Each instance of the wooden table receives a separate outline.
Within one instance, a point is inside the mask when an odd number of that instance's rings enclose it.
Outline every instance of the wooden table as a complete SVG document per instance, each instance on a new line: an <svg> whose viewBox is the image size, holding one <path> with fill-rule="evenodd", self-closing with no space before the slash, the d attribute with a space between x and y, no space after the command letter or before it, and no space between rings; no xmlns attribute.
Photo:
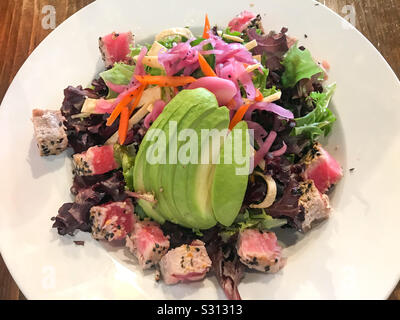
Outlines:
<svg viewBox="0 0 400 320"><path fill-rule="evenodd" d="M92 0L0 0L0 79L0 102L16 73L29 55L34 49L52 30L45 30L42 26L42 20L48 12L42 13L43 6L52 5L56 11L56 24L59 24L80 9L92 2ZM400 23L400 0L321 0L320 2L325 4L341 15L351 20L351 14L355 11L355 26L380 50L399 78L400 76ZM0 256L0 299L26 299L13 280ZM396 289L389 299L400 299L400 282Z"/></svg>

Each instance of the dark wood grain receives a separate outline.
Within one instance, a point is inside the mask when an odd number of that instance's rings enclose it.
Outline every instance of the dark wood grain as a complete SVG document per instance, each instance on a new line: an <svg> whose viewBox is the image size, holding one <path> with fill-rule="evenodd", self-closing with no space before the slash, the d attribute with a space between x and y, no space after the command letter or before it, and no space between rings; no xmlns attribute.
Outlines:
<svg viewBox="0 0 400 320"><path fill-rule="evenodd" d="M92 2L94 0L1 0L0 3L0 68L0 100L1 102L9 85L17 72L25 60L36 47L53 29L42 29L42 19L46 16L42 12L42 8L47 5L53 5L56 11L56 25L58 25L77 11Z"/></svg>
<svg viewBox="0 0 400 320"><path fill-rule="evenodd" d="M94 0L0 0L0 101L2 101L8 87L21 66L30 54L36 47L52 30L46 30L42 28L42 20L44 16L41 9L46 5L53 5L56 10L56 24L58 25L70 16ZM25 300L23 293L18 288L7 269L0 255L0 300L8 299L19 300Z"/></svg>
<svg viewBox="0 0 400 320"><path fill-rule="evenodd" d="M346 9L344 6L353 5L355 10L355 27L363 33L369 40L383 55L398 77L400 77L400 0L320 0L319 2L323 3L345 18L346 14L341 12Z"/></svg>
<svg viewBox="0 0 400 320"><path fill-rule="evenodd" d="M15 75L23 63L34 49L52 30L44 30L41 23L44 16L41 9L46 5L53 5L56 10L56 24L58 25L74 13L94 0L0 0L0 100L1 102L7 89ZM372 43L382 53L399 78L400 74L400 1L396 0L321 0L320 2L325 4L336 12L343 16L342 9L347 5L354 5L356 16L355 25ZM25 299L12 278L0 255L0 299ZM389 299L400 300L400 283Z"/></svg>
<svg viewBox="0 0 400 320"><path fill-rule="evenodd" d="M18 287L13 280L3 260L0 255L0 299L13 300L18 300L19 298L20 291L19 291Z"/></svg>

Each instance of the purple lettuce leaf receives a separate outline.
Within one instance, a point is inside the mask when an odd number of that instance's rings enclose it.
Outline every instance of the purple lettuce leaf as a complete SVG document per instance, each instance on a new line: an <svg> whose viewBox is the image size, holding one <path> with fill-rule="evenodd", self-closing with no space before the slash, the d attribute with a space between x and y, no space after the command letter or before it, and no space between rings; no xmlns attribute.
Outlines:
<svg viewBox="0 0 400 320"><path fill-rule="evenodd" d="M236 236L230 238L228 243L224 243L218 235L213 241L209 241L206 247L209 256L212 262L212 269L217 279L227 298L231 300L242 300L238 290L238 286L244 275L244 266L240 261L235 249L235 245L237 238Z"/></svg>
<svg viewBox="0 0 400 320"><path fill-rule="evenodd" d="M56 217L50 219L55 222L52 227L57 229L60 235L72 234L77 230L88 232L90 229L89 212L91 207L111 201L123 201L127 197L124 191L125 187L124 179L121 171L116 171L101 175L87 177L79 176L75 176L73 185L71 188L71 193L75 195L75 199L74 203L66 203L61 206Z"/></svg>
<svg viewBox="0 0 400 320"><path fill-rule="evenodd" d="M280 33L276 34L275 32L271 32L268 34L258 34L256 28L251 28L247 30L248 39L252 40L256 40L258 45L252 50L253 54L258 55L263 55L263 54L279 56L280 57L284 55L288 51L288 47L286 35L287 30L286 28L282 28Z"/></svg>
<svg viewBox="0 0 400 320"><path fill-rule="evenodd" d="M80 86L76 87L69 86L64 91L64 100L62 104L61 111L66 120L64 122L68 138L69 144L73 149L76 154L84 151L93 146L104 144L107 139L117 131L119 122L115 121L112 126L106 126L107 114L93 114L88 117L82 118L73 118L72 116L80 113L82 107L86 97L95 98L100 98L93 90L84 89Z"/></svg>

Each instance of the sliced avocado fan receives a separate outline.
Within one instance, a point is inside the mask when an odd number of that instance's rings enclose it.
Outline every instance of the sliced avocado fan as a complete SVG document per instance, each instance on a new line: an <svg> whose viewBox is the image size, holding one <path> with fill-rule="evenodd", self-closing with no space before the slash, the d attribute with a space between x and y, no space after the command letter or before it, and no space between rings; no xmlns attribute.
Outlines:
<svg viewBox="0 0 400 320"><path fill-rule="evenodd" d="M152 164L147 161L147 154L149 147L154 146L153 139L157 140L157 130L149 130L144 137L135 160L134 175L134 190L143 193L150 193L154 194L157 201L155 204L141 199L138 202L148 216L160 223L164 223L166 219L172 222L177 223L176 219L167 219L172 216L167 212L161 213L160 206L157 196L161 188L151 184L149 173L161 164ZM151 125L151 129L158 129L162 131L166 125L168 125L170 121L176 121L190 111L192 107L197 105L200 103L208 100L212 94L208 91L200 88L194 96L192 90L183 90L166 105L163 111L153 124ZM161 153L167 151L166 150L160 150ZM169 139L167 135L165 139ZM164 148L168 148L166 144ZM187 103L189 101L192 103ZM166 205L162 203L161 205Z"/></svg>
<svg viewBox="0 0 400 320"><path fill-rule="evenodd" d="M209 229L219 222L225 225L230 225L237 215L241 206L246 188L248 175L239 176L235 174L235 170L239 168L243 170L243 164L237 163L228 164L200 163L205 149L200 138L202 129L214 129L227 131L229 123L229 110L225 107L219 107L214 94L203 88L191 90L183 90L170 101L147 132L140 146L135 160L134 173L134 191L142 193L152 193L156 199L155 203L141 199L137 201L148 216L161 223L168 221L188 228L201 229ZM180 136L184 129L190 129L198 141L196 153L191 147L190 162L181 163L181 152L185 153L188 144L184 134ZM230 143L232 139L231 135L225 135L220 138L221 147L216 150L212 150L213 156L221 161L224 141ZM148 158L149 154L157 155L159 159L166 160L161 163L151 163ZM245 122L241 122L234 128L247 133L247 126ZM244 151L248 142L244 133L244 138L239 142ZM158 135L161 131L165 137L164 142ZM169 136L174 137L169 141Z"/></svg>

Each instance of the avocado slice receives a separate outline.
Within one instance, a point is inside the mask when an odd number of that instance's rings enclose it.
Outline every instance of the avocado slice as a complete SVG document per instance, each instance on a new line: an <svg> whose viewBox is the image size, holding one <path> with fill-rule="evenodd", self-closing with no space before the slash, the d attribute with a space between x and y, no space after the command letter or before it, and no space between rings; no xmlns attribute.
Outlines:
<svg viewBox="0 0 400 320"><path fill-rule="evenodd" d="M174 187L174 191L172 199L180 212L190 224L192 228L205 229L213 227L217 222L214 216L211 204L210 190L212 181L213 171L215 165L211 161L202 165L201 161L202 153L199 151L205 152L205 144L201 145L201 129L216 129L220 131L228 128L229 122L229 110L225 107L220 107L215 110L200 122L195 129L196 135L198 139L198 147L197 164L191 163L185 165L180 163L176 166L175 176L173 180ZM218 156L219 150L215 150Z"/></svg>
<svg viewBox="0 0 400 320"><path fill-rule="evenodd" d="M149 189L147 181L149 182L148 178L145 174L145 168L149 164L146 159L146 154L147 150L150 145L155 134L155 131L149 130L146 134L141 143L135 160L134 173L134 190L138 192L153 192ZM160 115L152 125L151 128L153 129L161 127L170 120L169 119L179 107L179 104L173 104L169 103ZM160 223L164 223L165 218L155 205L151 204L144 200L139 200L139 203L144 210L147 215Z"/></svg>
<svg viewBox="0 0 400 320"><path fill-rule="evenodd" d="M148 201L141 199L140 200L139 198L138 203L142 208L146 214L146 215L150 217L159 223L162 224L165 222L165 218L153 207L153 204Z"/></svg>
<svg viewBox="0 0 400 320"><path fill-rule="evenodd" d="M149 188L148 184L149 180L145 173L145 169L147 165L151 165L146 161L146 153L149 146L151 145L155 132L150 129L146 134L141 143L135 160L134 173L134 190L138 192L153 192ZM188 90L183 90L167 104L160 116L155 120L151 127L153 129L158 128L162 129L165 124L169 122L170 119L178 109L182 109L182 111L188 111L190 108L181 108L182 102L192 96L191 92ZM165 222L165 218L159 210L158 206L156 206L143 200L139 201L139 202L148 216L161 223ZM201 100L201 94L191 99L197 102Z"/></svg>
<svg viewBox="0 0 400 320"><path fill-rule="evenodd" d="M167 164L147 165L145 170L145 174L149 182L148 186L154 193L157 200L158 198L158 209L168 220L175 223L179 223L187 227L185 221L171 201L167 200L167 195L172 191L167 185L169 181L173 178L173 172L176 166L176 160L175 151L171 150L171 146L168 140L165 156L167 160ZM176 130L174 128L170 128L168 122L162 129L168 138L170 133L175 135L181 130L191 126L195 122L199 121L204 113L208 113L212 111L211 104L201 105L190 105L188 112L179 112L185 109L184 107L175 112L174 116L170 118L170 121L176 121L177 125ZM177 143L177 150L179 150L179 143ZM170 132L170 129L175 131Z"/></svg>
<svg viewBox="0 0 400 320"><path fill-rule="evenodd" d="M172 164L161 165L159 172L153 172L157 176L158 174L158 184L163 190L160 194L160 203L165 204L180 223L182 225L189 228L193 227L188 220L178 209L173 198L173 191L177 186L174 181L175 171L179 164L176 153L174 151L171 155ZM195 106L192 109L178 124L177 128L178 134L183 129L193 128L205 117L218 108L218 104L214 103L208 103ZM184 141L178 141L177 146L177 150L179 150ZM167 157L171 156L168 152Z"/></svg>
<svg viewBox="0 0 400 320"><path fill-rule="evenodd" d="M249 136L247 124L244 120L237 124L233 130L228 136L220 153L220 163L215 165L215 170L211 190L211 199L212 207L216 220L220 223L226 226L230 226L235 219L242 205L247 186L250 160L248 157L243 165L239 163L234 155L241 151L242 155L248 147L249 141ZM236 130L242 130L242 137L241 141L237 141L231 133ZM227 152L232 154L232 164L224 163L225 148ZM236 140L231 149L227 147L235 140ZM241 145L241 150L234 145L238 143ZM241 174L237 174L237 172L240 168ZM248 156L250 152L248 151Z"/></svg>
<svg viewBox="0 0 400 320"><path fill-rule="evenodd" d="M159 173L165 171L166 164L151 164L147 162L146 157L147 150L152 143L151 139L155 134L150 129L145 136L140 146L136 159L134 171L134 189L137 191L153 193L158 201L156 205L150 204L146 206L142 206L145 212L150 216L158 221L160 220L160 216L175 223L182 223L181 218L174 207L164 200L164 191L159 182ZM168 131L169 121L175 121L178 123L200 105L209 105L213 106L216 102L215 96L206 89L200 88L193 90L184 90L171 100L151 127L153 129L160 129L164 131L166 135L168 148ZM200 114L200 108L197 112L197 118ZM166 155L168 160L168 153Z"/></svg>

